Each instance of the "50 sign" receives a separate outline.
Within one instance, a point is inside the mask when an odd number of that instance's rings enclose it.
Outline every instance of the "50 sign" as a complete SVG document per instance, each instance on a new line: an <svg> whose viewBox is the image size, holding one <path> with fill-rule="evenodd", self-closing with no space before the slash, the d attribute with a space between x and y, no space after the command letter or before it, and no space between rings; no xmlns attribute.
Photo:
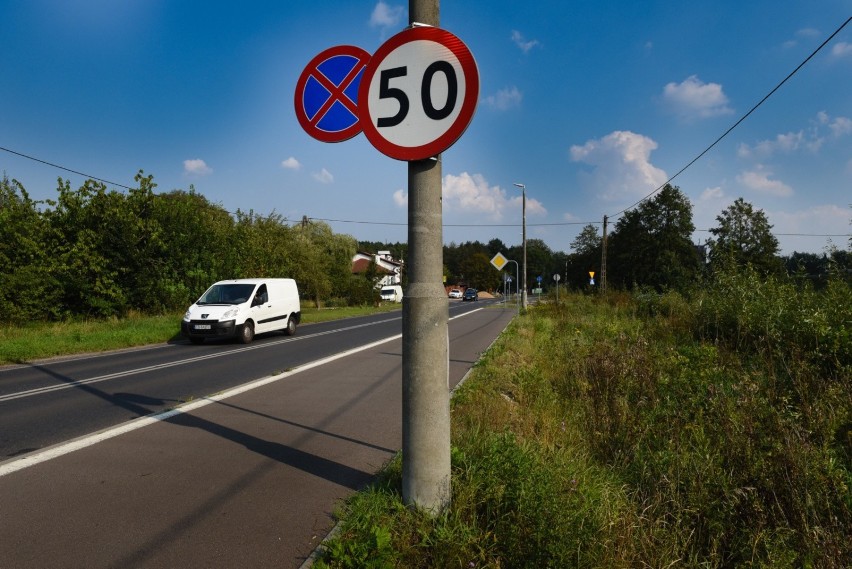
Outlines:
<svg viewBox="0 0 852 569"><path fill-rule="evenodd" d="M455 70L447 61L435 61L426 68L420 88L421 100L423 110L428 118L437 121L447 118L455 109L458 95L458 81ZM392 127L401 124L408 115L409 107L408 95L402 89L389 86L390 80L394 78L407 76L408 67L404 66L395 68L383 69L380 74L379 93L379 99L394 98L399 102L399 111L393 117L379 117L375 123L378 128ZM435 74L439 71L443 73L446 84L446 95L441 109L436 109L432 100L432 80Z"/></svg>
<svg viewBox="0 0 852 569"><path fill-rule="evenodd" d="M419 160L436 156L454 143L462 134L472 119L479 96L479 79L476 64L471 53L461 40L449 32L435 27L419 27L406 30L390 38L372 57L367 65L360 83L358 95L358 109L361 126L365 135L376 148L387 156L400 160Z"/></svg>

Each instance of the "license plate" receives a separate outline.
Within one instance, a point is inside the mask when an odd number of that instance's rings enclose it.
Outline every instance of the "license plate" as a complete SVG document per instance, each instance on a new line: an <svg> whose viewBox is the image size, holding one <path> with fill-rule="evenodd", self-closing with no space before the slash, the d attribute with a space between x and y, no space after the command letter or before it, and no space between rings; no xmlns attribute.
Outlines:
<svg viewBox="0 0 852 569"><path fill-rule="evenodd" d="M207 324L196 324L195 326L194 324L194 329L199 330L209 330L211 329L211 325Z"/></svg>

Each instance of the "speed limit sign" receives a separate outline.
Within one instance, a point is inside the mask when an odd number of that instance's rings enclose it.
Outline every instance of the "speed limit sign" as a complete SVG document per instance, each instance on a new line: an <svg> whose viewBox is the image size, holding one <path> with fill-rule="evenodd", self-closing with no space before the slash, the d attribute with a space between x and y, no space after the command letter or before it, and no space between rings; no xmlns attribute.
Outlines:
<svg viewBox="0 0 852 569"><path fill-rule="evenodd" d="M463 133L472 119L479 96L479 79L477 66L471 52L461 40L446 30L428 26L408 29L390 38L370 59L360 83L358 95L358 108L361 126L366 137L379 151L392 158L409 161L426 159L436 155L450 147Z"/></svg>

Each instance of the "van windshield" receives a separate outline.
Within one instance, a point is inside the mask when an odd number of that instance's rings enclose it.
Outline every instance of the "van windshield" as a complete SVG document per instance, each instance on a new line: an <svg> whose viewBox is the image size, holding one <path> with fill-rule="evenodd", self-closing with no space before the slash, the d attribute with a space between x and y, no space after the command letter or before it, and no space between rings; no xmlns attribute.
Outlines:
<svg viewBox="0 0 852 569"><path fill-rule="evenodd" d="M241 304L245 302L250 298L255 286L254 284L219 284L211 287L197 302L198 305L217 304Z"/></svg>

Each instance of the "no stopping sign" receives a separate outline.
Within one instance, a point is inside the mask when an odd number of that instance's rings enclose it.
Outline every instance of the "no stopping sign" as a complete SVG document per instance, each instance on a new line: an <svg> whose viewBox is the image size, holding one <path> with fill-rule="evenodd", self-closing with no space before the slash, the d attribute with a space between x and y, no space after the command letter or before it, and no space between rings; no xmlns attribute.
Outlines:
<svg viewBox="0 0 852 569"><path fill-rule="evenodd" d="M418 27L405 30L386 41L371 58L361 79L358 96L358 109L361 126L365 135L378 150L392 158L409 161L425 159L436 155L448 148L460 137L472 119L479 96L479 78L475 60L466 45L451 32L433 27Z"/></svg>
<svg viewBox="0 0 852 569"><path fill-rule="evenodd" d="M366 64L370 57L369 53L356 46L343 45L330 48L315 56L300 75L296 87L294 100L296 115L300 124L309 135L323 142L340 142L353 137L361 131L357 106L357 97Z"/></svg>

